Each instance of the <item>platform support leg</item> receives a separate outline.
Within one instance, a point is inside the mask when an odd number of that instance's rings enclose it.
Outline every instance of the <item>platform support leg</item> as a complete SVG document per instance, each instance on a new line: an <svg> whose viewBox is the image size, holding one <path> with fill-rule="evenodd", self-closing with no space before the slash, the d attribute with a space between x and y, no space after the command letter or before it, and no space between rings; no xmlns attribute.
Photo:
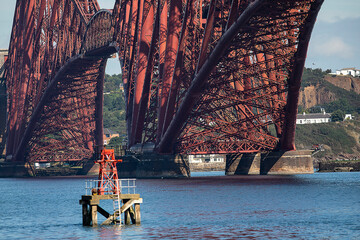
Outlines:
<svg viewBox="0 0 360 240"><path fill-rule="evenodd" d="M88 204L83 202L82 205L82 212L83 222L83 226L90 226L91 222L90 212L88 208L89 205Z"/></svg>
<svg viewBox="0 0 360 240"><path fill-rule="evenodd" d="M130 225L131 222L130 213L129 209L125 211L125 215L124 216L125 220L125 224L128 225Z"/></svg>
<svg viewBox="0 0 360 240"><path fill-rule="evenodd" d="M134 205L135 215L135 224L140 224L141 222L140 206L140 205L139 203L135 203Z"/></svg>
<svg viewBox="0 0 360 240"><path fill-rule="evenodd" d="M98 225L97 212L97 205L91 205L91 212L92 226L96 226Z"/></svg>

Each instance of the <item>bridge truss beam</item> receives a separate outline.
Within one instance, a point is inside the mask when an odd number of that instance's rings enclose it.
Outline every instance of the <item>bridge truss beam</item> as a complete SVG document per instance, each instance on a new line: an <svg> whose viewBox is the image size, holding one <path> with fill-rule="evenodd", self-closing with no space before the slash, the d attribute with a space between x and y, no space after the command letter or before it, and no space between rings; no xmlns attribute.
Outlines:
<svg viewBox="0 0 360 240"><path fill-rule="evenodd" d="M146 145L152 145L157 153L227 153L254 152L277 149L294 150L295 121L301 76L311 32L323 0L300 0L296 1L280 0L273 1L267 0L194 0L146 1L138 2L117 1L121 21L120 35L120 58L123 68L127 114L129 147L137 148Z"/></svg>
<svg viewBox="0 0 360 240"><path fill-rule="evenodd" d="M96 145L102 145L102 88L107 56L117 51L115 46L111 46L114 32L111 13L107 11L99 11L98 1L88 0L69 0L65 1L53 0L29 1L17 1L9 53L9 61L6 81L8 94L7 158L13 161L46 161L77 161L92 157Z"/></svg>
<svg viewBox="0 0 360 240"><path fill-rule="evenodd" d="M102 122L103 83L106 60L113 52L118 52L122 69L126 106L126 116L129 148L151 146L156 153L174 153L201 154L210 153L243 153L277 149L294 150L295 123L300 82L311 32L323 0L116 0L113 11L100 10L96 0L17 0L6 74L8 96L7 156L14 161L50 161L79 160L91 157L97 145L102 145Z"/></svg>

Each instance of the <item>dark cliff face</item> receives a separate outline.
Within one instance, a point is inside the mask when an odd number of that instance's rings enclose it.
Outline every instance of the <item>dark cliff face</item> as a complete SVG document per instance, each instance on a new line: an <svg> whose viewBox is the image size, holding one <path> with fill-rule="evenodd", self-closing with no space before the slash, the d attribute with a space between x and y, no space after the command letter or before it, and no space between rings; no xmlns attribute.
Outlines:
<svg viewBox="0 0 360 240"><path fill-rule="evenodd" d="M339 76L325 75L321 80L317 81L313 81L313 84L307 86L302 89L299 96L299 106L302 106L305 110L315 106L327 104L337 100L343 97L343 93L339 93L336 89L342 89L353 93L360 94L360 78L356 77L356 78L349 76Z"/></svg>
<svg viewBox="0 0 360 240"><path fill-rule="evenodd" d="M318 84L319 85L306 87L300 92L299 101L299 105L306 109L313 107L313 106L326 104L334 101L337 100L336 94L332 92L325 87Z"/></svg>

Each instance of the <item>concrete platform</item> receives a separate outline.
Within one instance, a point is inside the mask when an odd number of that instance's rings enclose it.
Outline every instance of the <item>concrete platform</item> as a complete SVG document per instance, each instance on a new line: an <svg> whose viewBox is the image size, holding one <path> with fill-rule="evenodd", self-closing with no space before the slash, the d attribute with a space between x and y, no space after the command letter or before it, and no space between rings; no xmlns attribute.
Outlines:
<svg viewBox="0 0 360 240"><path fill-rule="evenodd" d="M280 175L303 174L309 174L314 173L312 154L311 156L312 150L300 150L296 151L277 151L265 153L243 154L236 156L227 156L226 171L226 175L245 175L258 174L265 175L267 174L272 175Z"/></svg>
<svg viewBox="0 0 360 240"><path fill-rule="evenodd" d="M4 178L15 177L30 177L34 176L34 173L30 167L31 166L27 163L6 162L1 162L0 165L0 177Z"/></svg>

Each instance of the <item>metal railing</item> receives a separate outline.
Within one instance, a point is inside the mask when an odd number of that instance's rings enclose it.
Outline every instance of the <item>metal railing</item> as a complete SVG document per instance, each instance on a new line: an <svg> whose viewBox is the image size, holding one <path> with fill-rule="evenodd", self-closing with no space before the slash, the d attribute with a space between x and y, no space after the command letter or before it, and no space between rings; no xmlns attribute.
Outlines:
<svg viewBox="0 0 360 240"><path fill-rule="evenodd" d="M135 194L136 192L136 179L117 179L118 182L121 194ZM85 180L85 185L86 195L91 195L95 190L96 194L101 189L98 187L102 184L100 184L100 180L87 180L86 182ZM105 184L103 188L104 192L105 195L109 195L114 194L113 189L112 189L110 184ZM113 184L117 183L112 181L112 185Z"/></svg>

